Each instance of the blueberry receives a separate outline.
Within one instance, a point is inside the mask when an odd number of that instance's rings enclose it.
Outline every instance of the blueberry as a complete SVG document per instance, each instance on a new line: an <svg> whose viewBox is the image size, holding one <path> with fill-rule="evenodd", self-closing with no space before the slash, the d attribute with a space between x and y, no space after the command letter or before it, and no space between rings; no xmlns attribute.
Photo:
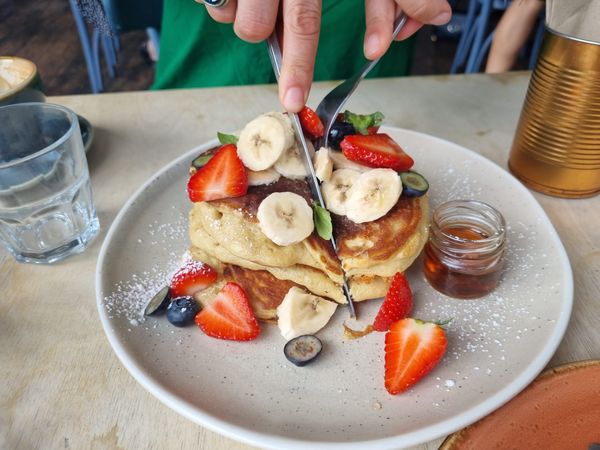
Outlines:
<svg viewBox="0 0 600 450"><path fill-rule="evenodd" d="M423 176L416 172L412 171L402 172L400 176L403 186L402 195L406 197L418 197L424 195L428 191L429 187L429 183Z"/></svg>
<svg viewBox="0 0 600 450"><path fill-rule="evenodd" d="M200 309L199 305L193 297L179 297L174 299L168 306L166 315L169 322L173 325L179 327L183 327L193 322L196 315Z"/></svg>
<svg viewBox="0 0 600 450"><path fill-rule="evenodd" d="M292 339L286 343L284 350L284 354L289 361L298 366L303 366L314 360L320 353L322 349L322 343L319 338L313 335L303 335Z"/></svg>
<svg viewBox="0 0 600 450"><path fill-rule="evenodd" d="M334 122L330 130L328 142L331 148L339 149L340 144L344 137L348 135L352 135L357 134L352 124L344 122Z"/></svg>
<svg viewBox="0 0 600 450"><path fill-rule="evenodd" d="M167 307L171 299L169 286L165 286L157 292L149 302L146 306L144 314L150 316L150 315L162 313Z"/></svg>

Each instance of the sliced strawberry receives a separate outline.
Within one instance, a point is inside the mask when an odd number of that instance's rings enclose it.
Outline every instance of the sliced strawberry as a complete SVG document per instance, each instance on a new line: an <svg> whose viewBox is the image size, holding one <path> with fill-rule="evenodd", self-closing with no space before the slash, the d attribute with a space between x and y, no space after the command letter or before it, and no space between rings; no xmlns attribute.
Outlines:
<svg viewBox="0 0 600 450"><path fill-rule="evenodd" d="M260 333L260 329L255 316L250 306L248 298L244 290L237 283L231 282L227 282L211 303L207 305L196 315L195 320L196 324L209 336L222 339L241 341L251 340L257 337Z"/></svg>
<svg viewBox="0 0 600 450"><path fill-rule="evenodd" d="M385 335L385 386L389 393L395 395L407 389L416 383L434 368L442 358L447 347L447 339L444 331L440 325L409 318L396 321Z"/></svg>
<svg viewBox="0 0 600 450"><path fill-rule="evenodd" d="M303 130L314 138L319 138L323 137L325 131L324 126L317 114L313 110L306 106L299 112L299 117Z"/></svg>
<svg viewBox="0 0 600 450"><path fill-rule="evenodd" d="M414 163L413 159L403 151L403 150L391 137L386 134L363 135L359 134L345 136L340 144L343 154L349 159L360 164L370 167L383 168L390 168L399 171L405 171L411 168Z"/></svg>
<svg viewBox="0 0 600 450"><path fill-rule="evenodd" d="M196 293L204 289L216 281L218 276L217 272L210 266L201 262L192 260L187 263L175 273L171 279L170 286L170 290L171 298L186 296L192 296Z"/></svg>
<svg viewBox="0 0 600 450"><path fill-rule="evenodd" d="M238 197L246 194L248 186L248 181L246 169L237 154L236 146L232 144L228 144L221 147L207 163L203 166L189 179L187 188L189 197L192 202L199 202L234 197Z"/></svg>
<svg viewBox="0 0 600 450"><path fill-rule="evenodd" d="M388 291L373 324L373 329L377 331L387 331L391 324L408 316L411 312L413 304L413 296L408 281L402 272L397 272L393 278Z"/></svg>
<svg viewBox="0 0 600 450"><path fill-rule="evenodd" d="M372 135L377 134L380 127L381 126L372 126L367 128L368 135Z"/></svg>

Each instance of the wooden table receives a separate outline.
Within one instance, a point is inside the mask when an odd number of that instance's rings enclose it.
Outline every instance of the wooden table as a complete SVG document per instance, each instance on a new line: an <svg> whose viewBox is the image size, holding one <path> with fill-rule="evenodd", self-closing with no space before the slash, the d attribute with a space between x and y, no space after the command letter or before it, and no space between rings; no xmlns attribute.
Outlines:
<svg viewBox="0 0 600 450"><path fill-rule="evenodd" d="M157 170L188 149L215 137L216 130L236 130L262 112L279 109L275 86L250 87L54 97L47 101L66 105L90 120L96 131L96 139L88 157L97 208L102 227L100 235L85 253L52 266L23 265L2 253L0 257L0 404L0 449L155 449L178 448L235 449L250 448L196 425L166 407L138 385L119 362L106 339L97 314L94 287L95 267L99 249L111 222L128 197ZM513 73L500 76L471 75L388 79L364 82L348 106L355 111L385 111L387 124L417 130L447 139L479 152L505 168L510 147L530 74ZM564 200L535 194L560 234L573 266L575 282L574 311L565 337L549 365L600 357L600 197L582 200ZM315 105L332 86L331 82L315 85L309 104ZM417 448L437 449L439 440Z"/></svg>

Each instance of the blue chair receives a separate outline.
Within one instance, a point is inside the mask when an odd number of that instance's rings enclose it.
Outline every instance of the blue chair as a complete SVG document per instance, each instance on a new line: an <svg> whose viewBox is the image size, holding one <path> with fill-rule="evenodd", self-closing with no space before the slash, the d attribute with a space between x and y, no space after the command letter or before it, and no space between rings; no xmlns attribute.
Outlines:
<svg viewBox="0 0 600 450"><path fill-rule="evenodd" d="M494 31L488 32L489 19L494 11L503 11L509 6L510 0L470 0L463 29L455 55L450 72L454 74L464 67L464 73L471 73L479 72L485 58L490 48L494 35ZM537 59L543 35L544 25L543 14L537 24L537 26L529 60L529 68L532 69Z"/></svg>
<svg viewBox="0 0 600 450"><path fill-rule="evenodd" d="M76 0L69 0L70 5L79 35L90 80L91 89L93 93L103 92L102 72L100 62L100 49L102 49L108 75L112 80L116 74L117 55L120 48L119 35L124 32L144 29L158 52L160 51L160 36L159 31L162 12L162 0L150 0L142 2L142 0L103 0L95 6L103 9L103 19L108 22L101 28L112 30L114 36L101 32L97 24L92 25L91 36L88 30L88 26L85 22L81 11Z"/></svg>

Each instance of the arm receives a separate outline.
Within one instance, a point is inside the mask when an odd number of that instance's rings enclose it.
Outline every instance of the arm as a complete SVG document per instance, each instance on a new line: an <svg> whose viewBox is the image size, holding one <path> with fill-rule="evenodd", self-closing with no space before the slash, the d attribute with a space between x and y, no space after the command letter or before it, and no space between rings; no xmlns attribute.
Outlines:
<svg viewBox="0 0 600 450"><path fill-rule="evenodd" d="M488 58L485 73L499 73L509 71L513 66L518 56L518 52L526 42L540 12L544 5L544 2L540 0L514 0L506 10L497 26Z"/></svg>

